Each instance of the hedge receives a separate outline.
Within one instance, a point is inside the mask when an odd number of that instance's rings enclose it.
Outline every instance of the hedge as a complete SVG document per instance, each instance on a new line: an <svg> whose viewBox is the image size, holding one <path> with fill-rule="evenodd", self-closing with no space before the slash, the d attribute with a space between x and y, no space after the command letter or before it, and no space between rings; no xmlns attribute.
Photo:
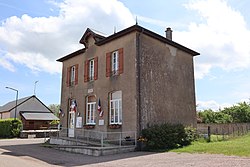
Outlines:
<svg viewBox="0 0 250 167"><path fill-rule="evenodd" d="M167 150L185 146L191 144L191 142L195 140L196 138L196 131L195 129L190 127L186 127L180 124L175 125L169 124L164 124L160 125L155 125L146 129L142 129L142 135L139 141L145 142L144 143L146 147L143 149L148 150L163 150L161 149Z"/></svg>
<svg viewBox="0 0 250 167"><path fill-rule="evenodd" d="M0 119L0 138L8 138L19 137L22 125L22 124L21 120L17 119L16 120L12 118L10 119Z"/></svg>

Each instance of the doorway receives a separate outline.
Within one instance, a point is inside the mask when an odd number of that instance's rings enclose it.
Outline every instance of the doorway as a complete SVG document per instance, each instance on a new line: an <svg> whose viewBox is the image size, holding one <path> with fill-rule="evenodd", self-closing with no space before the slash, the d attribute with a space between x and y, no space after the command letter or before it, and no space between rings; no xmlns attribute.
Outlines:
<svg viewBox="0 0 250 167"><path fill-rule="evenodd" d="M69 105L70 103L69 110L70 108L68 120L69 125L68 128L69 126L68 133L68 137L74 137L75 135L74 136L75 132L75 123L76 115L75 115L77 108L77 104L75 99L71 99Z"/></svg>

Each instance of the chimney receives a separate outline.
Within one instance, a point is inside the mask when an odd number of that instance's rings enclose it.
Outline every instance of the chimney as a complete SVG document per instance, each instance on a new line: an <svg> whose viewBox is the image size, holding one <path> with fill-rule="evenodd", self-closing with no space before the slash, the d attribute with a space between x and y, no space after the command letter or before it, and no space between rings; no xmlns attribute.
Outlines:
<svg viewBox="0 0 250 167"><path fill-rule="evenodd" d="M172 40L172 31L170 27L168 27L165 32L166 32L166 38L170 40Z"/></svg>

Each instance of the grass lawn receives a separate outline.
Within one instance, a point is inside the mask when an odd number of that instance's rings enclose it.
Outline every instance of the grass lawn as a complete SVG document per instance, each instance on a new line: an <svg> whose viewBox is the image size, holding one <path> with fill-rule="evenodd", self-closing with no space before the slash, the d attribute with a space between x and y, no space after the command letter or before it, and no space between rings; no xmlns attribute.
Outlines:
<svg viewBox="0 0 250 167"><path fill-rule="evenodd" d="M230 139L226 141L212 142L208 143L206 142L196 141L192 143L193 144L179 149L171 150L171 151L175 152L179 152L179 153L183 152L194 153L201 153L220 154L228 155L245 156L250 157L250 134L247 135L235 138Z"/></svg>

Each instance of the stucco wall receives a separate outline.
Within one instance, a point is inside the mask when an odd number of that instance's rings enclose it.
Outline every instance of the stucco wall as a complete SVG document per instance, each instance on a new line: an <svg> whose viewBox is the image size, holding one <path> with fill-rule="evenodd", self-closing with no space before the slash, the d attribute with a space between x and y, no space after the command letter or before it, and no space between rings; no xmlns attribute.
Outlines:
<svg viewBox="0 0 250 167"><path fill-rule="evenodd" d="M168 45L142 34L140 36L140 46L141 50L140 55L141 69L140 67L141 75L141 80L140 84L141 88L141 107L140 107L142 118L142 129L147 127L149 125L165 123L179 123L196 126L195 94L194 83L193 57L190 55L180 50L174 48Z"/></svg>
<svg viewBox="0 0 250 167"><path fill-rule="evenodd" d="M96 99L100 98L102 107L104 114L103 118L100 118L96 112L96 125L94 130L101 131L136 131L136 122L137 118L136 107L136 93L135 60L136 43L135 38L135 32L127 35L108 43L98 46L90 42L88 48L85 53L74 57L63 62L62 92L61 95L61 106L65 114L62 120L63 127L67 127L68 114L68 99L73 98L77 100L78 110L81 116L83 116L83 124L85 124L85 102L85 97L89 95L95 95ZM122 110L123 116L122 127L119 129L112 129L108 128L109 122L108 115L109 117L108 104L108 92L122 90ZM114 51L120 48L123 48L124 62L124 72L118 76L110 77L106 77L106 53ZM84 61L98 56L98 79L94 81L84 82ZM77 63L79 64L78 79L78 85L67 87L66 84L67 67L69 67ZM99 119L104 119L104 126L99 126L98 123ZM94 91L90 93L87 91L92 89ZM98 100L96 106L97 109Z"/></svg>
<svg viewBox="0 0 250 167"><path fill-rule="evenodd" d="M0 113L1 114L0 117L1 119L5 119L10 118L10 112L4 112Z"/></svg>
<svg viewBox="0 0 250 167"><path fill-rule="evenodd" d="M141 129L153 124L170 123L180 123L182 124L196 126L195 94L194 81L193 56L157 40L138 32L133 32L100 46L95 45L93 39L89 39L88 47L85 53L73 57L63 62L61 101L61 106L65 115L61 120L63 127L68 128L68 99L72 98L77 100L78 108L77 114L83 117L83 124L85 124L86 96L91 95L96 95L96 109L98 102L98 98L100 98L104 114L103 118L99 117L96 110L96 125L94 130L99 131L138 131L141 123ZM113 91L118 91L122 91L122 104L123 120L121 129L110 129L109 126L108 94ZM106 77L106 53L114 51L123 47L124 55L124 71L121 75L113 77ZM84 61L98 56L98 79L90 82L84 82ZM66 84L67 74L67 68L78 63L78 84L68 88ZM98 126L98 119L104 119L104 126ZM135 79L139 76L140 80ZM141 121L139 125L139 120Z"/></svg>

